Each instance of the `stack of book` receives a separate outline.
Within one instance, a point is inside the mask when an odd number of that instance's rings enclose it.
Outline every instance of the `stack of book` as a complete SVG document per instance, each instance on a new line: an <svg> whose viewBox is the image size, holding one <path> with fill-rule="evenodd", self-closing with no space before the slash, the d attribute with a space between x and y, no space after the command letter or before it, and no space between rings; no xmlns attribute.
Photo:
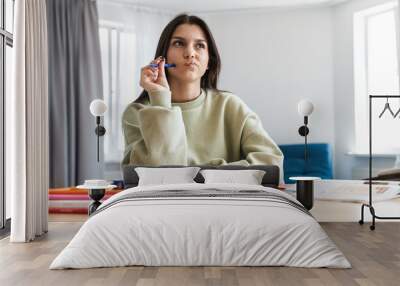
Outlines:
<svg viewBox="0 0 400 286"><path fill-rule="evenodd" d="M49 189L49 213L65 213L84 214L88 214L88 207L92 201L88 195L88 190L84 189L79 189L72 187L68 188L57 188ZM118 192L122 191L122 189L107 189L104 198L100 201L103 201L107 199Z"/></svg>

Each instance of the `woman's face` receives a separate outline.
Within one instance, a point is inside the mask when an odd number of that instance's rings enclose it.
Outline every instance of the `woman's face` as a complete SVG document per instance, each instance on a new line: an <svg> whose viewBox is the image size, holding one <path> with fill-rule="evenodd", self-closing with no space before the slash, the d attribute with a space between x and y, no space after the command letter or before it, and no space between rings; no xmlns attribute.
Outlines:
<svg viewBox="0 0 400 286"><path fill-rule="evenodd" d="M176 67L168 69L168 73L169 79L175 80L181 82L187 82L200 81L202 76L204 75L208 67L209 55L206 37L202 29L198 26L194 24L180 24L175 30L171 38L167 54L167 63L176 64Z"/></svg>

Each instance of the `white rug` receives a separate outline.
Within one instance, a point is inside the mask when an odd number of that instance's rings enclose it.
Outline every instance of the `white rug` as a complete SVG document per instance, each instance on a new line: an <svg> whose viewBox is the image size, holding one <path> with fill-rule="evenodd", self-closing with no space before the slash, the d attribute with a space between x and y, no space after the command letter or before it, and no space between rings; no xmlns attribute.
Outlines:
<svg viewBox="0 0 400 286"><path fill-rule="evenodd" d="M356 202L367 203L369 200L369 185L365 181L357 180L321 180L314 182L314 199L319 200L339 201L350 202ZM389 200L400 197L400 182L381 182L378 184L374 183L372 190L372 194L373 202ZM295 183L287 186L285 191L294 196L297 196L295 191L296 187Z"/></svg>

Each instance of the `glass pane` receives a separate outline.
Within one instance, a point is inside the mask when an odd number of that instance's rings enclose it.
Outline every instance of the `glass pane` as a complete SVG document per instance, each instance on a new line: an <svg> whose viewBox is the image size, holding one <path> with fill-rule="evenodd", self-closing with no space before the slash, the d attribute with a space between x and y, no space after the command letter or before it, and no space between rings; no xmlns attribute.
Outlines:
<svg viewBox="0 0 400 286"><path fill-rule="evenodd" d="M109 28L100 26L99 31L100 43L101 57L101 61L103 77L103 98L109 108L109 101L111 97L110 92L111 86L110 82L111 76L111 58L110 60L111 49L110 45L111 31ZM104 120L104 124L106 131L109 135L110 131L108 124L109 120L109 109L105 114ZM110 136L105 136L104 141L104 155L107 156L107 151L109 147L109 142L106 138Z"/></svg>
<svg viewBox="0 0 400 286"><path fill-rule="evenodd" d="M3 144L5 135L4 134L4 128L3 121L4 113L5 109L3 105L3 92L2 94L3 76L2 69L0 69L0 163L0 218L0 228L3 228L5 219L3 215L3 211L5 206L5 201L4 190L3 185L4 187L4 176L5 171L2 167L3 165L4 159L3 155L7 153L3 152L1 152L2 150L3 151L4 146ZM0 35L0 51L2 51L2 49L4 41L4 37ZM0 53L0 66L3 66L3 59Z"/></svg>
<svg viewBox="0 0 400 286"><path fill-rule="evenodd" d="M0 28L4 28L1 26L2 20L2 13L3 15L2 10L2 6L0 3ZM0 2L1 4L1 0Z"/></svg>
<svg viewBox="0 0 400 286"><path fill-rule="evenodd" d="M13 94L11 94L12 90L12 79L13 61L12 48L6 45L6 56L5 65L6 63L5 70L5 96L7 103ZM10 194L11 188L5 188L5 192L6 202L6 219L10 218L11 216L11 192ZM5 169L6 171L10 169L6 167ZM5 125L10 127L10 124ZM6 151L5 154L7 154ZM6 163L7 165L7 160Z"/></svg>
<svg viewBox="0 0 400 286"><path fill-rule="evenodd" d="M368 90L369 94L384 94L394 95L399 94L399 81L398 74L395 20L394 9L369 18L368 25ZM375 152L383 153L399 152L400 132L393 132L400 129L400 120L394 119L389 110L380 118L378 117L384 109L387 100L375 100L373 103L373 147ZM399 99L394 99L388 101L394 113L400 110L400 103Z"/></svg>
<svg viewBox="0 0 400 286"><path fill-rule="evenodd" d="M117 82L119 77L118 68L119 65L118 60L119 56L118 52L119 48L119 33L117 29L112 27L108 27L108 36L109 34L107 45L108 49L108 53L107 62L109 69L108 77L103 80L108 82L107 89L104 90L104 99L107 103L108 107L107 112L105 115L105 119L104 125L109 133L108 137L104 139L104 157L105 161L112 161L114 157L117 150L115 143L115 134L118 129L120 129L120 125L116 126L116 122L113 120L116 115L117 117L116 103L119 91L119 86Z"/></svg>
<svg viewBox="0 0 400 286"><path fill-rule="evenodd" d="M126 107L135 99L137 92L135 83L139 83L140 75L135 73L136 64L135 59L136 49L135 51L136 39L135 34L121 30L114 26L109 25L100 27L100 40L102 56L104 99L108 106L107 112L104 119L104 125L107 131L108 136L104 137L104 158L106 162L121 162L124 150L124 143L121 125L121 117Z"/></svg>
<svg viewBox="0 0 400 286"><path fill-rule="evenodd" d="M5 14L6 26L5 28L8 32L13 33L13 29L14 11L14 0L5 0Z"/></svg>
<svg viewBox="0 0 400 286"><path fill-rule="evenodd" d="M396 37L395 25L394 10L379 14L370 18L368 22L368 74L369 92L372 94L396 94L399 89L399 85L397 67L397 60Z"/></svg>
<svg viewBox="0 0 400 286"><path fill-rule="evenodd" d="M136 53L136 35L128 30L120 33L120 46L119 50L120 54L119 59L119 91L116 106L117 107L116 116L112 119L115 125L115 144L118 148L114 157L114 160L120 161L124 152L124 147L125 147L123 134L120 126L121 116L126 108L138 95L137 86L139 85L140 77L140 73L134 72L137 70Z"/></svg>

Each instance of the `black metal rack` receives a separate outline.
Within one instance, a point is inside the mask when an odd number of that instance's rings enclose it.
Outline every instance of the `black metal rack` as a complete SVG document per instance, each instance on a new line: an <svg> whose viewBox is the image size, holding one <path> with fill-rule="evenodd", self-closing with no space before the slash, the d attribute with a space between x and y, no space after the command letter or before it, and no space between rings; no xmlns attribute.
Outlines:
<svg viewBox="0 0 400 286"><path fill-rule="evenodd" d="M359 220L359 224L363 225L364 221L364 207L368 207L372 216L372 225L370 225L370 230L375 230L375 219L391 220L396 219L400 219L400 217L384 217L376 215L372 200L372 100L375 98L387 98L385 99L394 98L400 98L400 95L369 95L369 204L362 204L361 209L361 219Z"/></svg>

